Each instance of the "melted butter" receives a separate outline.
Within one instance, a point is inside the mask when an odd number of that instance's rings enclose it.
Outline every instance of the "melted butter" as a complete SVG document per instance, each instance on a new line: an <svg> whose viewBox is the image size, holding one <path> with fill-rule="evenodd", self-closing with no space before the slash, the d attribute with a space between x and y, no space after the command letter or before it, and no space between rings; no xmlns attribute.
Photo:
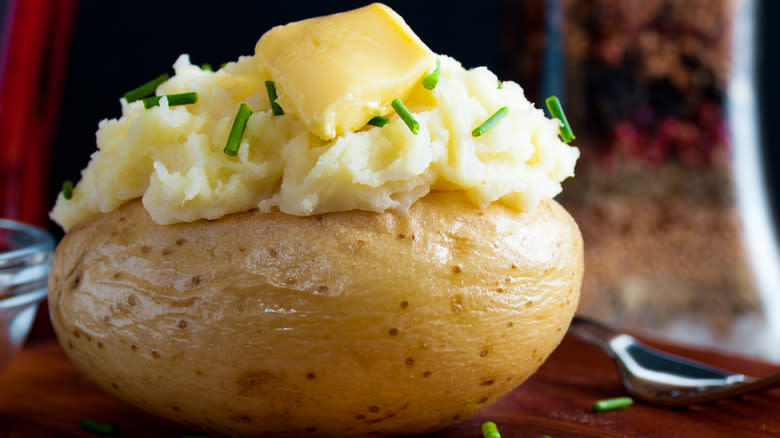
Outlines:
<svg viewBox="0 0 780 438"><path fill-rule="evenodd" d="M309 19L274 28L262 36L256 47L256 55L267 68L276 84L279 95L278 102L284 109L296 115L306 126L309 131L324 139L332 139L339 135L362 128L372 116L392 112L390 102L397 97L405 98L435 62L435 56L413 32L400 16L385 5L375 3L362 8L337 14Z"/></svg>

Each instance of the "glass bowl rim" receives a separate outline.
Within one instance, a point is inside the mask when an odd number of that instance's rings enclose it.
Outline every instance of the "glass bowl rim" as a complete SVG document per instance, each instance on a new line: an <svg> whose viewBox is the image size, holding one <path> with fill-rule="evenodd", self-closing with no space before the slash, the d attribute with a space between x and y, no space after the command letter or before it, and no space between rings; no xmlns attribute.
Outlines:
<svg viewBox="0 0 780 438"><path fill-rule="evenodd" d="M28 236L33 240L29 244L5 251L0 252L0 270L24 261L30 256L52 251L55 245L54 240L50 233L43 229L35 226L8 219L0 219L0 230L7 230Z"/></svg>

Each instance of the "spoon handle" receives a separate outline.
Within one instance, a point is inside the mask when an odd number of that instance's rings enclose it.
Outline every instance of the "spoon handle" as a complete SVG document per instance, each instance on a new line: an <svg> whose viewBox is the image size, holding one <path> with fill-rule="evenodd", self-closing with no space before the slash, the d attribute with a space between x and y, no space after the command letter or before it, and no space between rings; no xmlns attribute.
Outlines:
<svg viewBox="0 0 780 438"><path fill-rule="evenodd" d="M670 394L667 392L660 394L656 394L652 397L648 397L644 394L640 394L640 398L648 402L659 405L671 407L681 407L714 402L720 400L738 397L745 394L769 390L775 388L780 387L780 372L760 379L742 382L736 382L730 385L709 387L679 391L679 394Z"/></svg>
<svg viewBox="0 0 780 438"><path fill-rule="evenodd" d="M574 316L569 328L569 332L590 343L599 347L611 356L614 355L610 346L610 342L622 334L595 320L578 316Z"/></svg>

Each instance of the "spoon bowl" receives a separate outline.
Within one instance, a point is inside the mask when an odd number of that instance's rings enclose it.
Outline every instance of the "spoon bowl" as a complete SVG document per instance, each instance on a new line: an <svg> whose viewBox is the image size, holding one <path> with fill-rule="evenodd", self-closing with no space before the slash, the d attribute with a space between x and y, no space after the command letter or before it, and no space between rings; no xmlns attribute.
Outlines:
<svg viewBox="0 0 780 438"><path fill-rule="evenodd" d="M575 315L568 331L584 340L599 347L615 360L623 385L631 395L645 402L662 406L679 407L710 402L738 396L746 393L780 387L780 372L760 379L755 379L741 374L731 373L654 349L641 343L629 335L615 331L599 322Z"/></svg>

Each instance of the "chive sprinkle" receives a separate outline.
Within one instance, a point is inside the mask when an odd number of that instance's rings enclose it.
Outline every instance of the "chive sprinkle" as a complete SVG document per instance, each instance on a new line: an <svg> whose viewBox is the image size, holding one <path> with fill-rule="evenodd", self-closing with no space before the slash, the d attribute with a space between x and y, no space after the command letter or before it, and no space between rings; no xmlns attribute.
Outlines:
<svg viewBox="0 0 780 438"><path fill-rule="evenodd" d="M80 421L80 426L83 431L97 434L106 435L115 435L119 433L118 427L110 424L98 422L91 420L85 419Z"/></svg>
<svg viewBox="0 0 780 438"><path fill-rule="evenodd" d="M559 101L556 96L550 96L545 101L548 109L552 117L556 118L561 121L562 125L560 128L559 134L562 140L566 143L570 143L575 137L572 131Z"/></svg>
<svg viewBox="0 0 780 438"><path fill-rule="evenodd" d="M153 96L142 99L145 108L148 109L159 105L159 102L162 97L166 97L169 106L175 106L179 105L192 104L197 102L198 97L196 92L185 92L187 93L171 94L160 96Z"/></svg>
<svg viewBox="0 0 780 438"><path fill-rule="evenodd" d="M484 438L501 438L500 434L495 423L491 421L483 423L481 427Z"/></svg>
<svg viewBox="0 0 780 438"><path fill-rule="evenodd" d="M409 128L413 134L417 135L419 128L419 123L404 105L398 97L392 101L391 105L395 111L404 122Z"/></svg>
<svg viewBox="0 0 780 438"><path fill-rule="evenodd" d="M277 98L278 98L274 82L269 80L265 81L265 85L271 106L273 115L277 116L280 115L284 115L284 112L280 105L276 102Z"/></svg>
<svg viewBox="0 0 780 438"><path fill-rule="evenodd" d="M595 412L600 412L613 410L627 408L633 404L632 398L628 397L617 397L598 401L593 404L592 409Z"/></svg>
<svg viewBox="0 0 780 438"><path fill-rule="evenodd" d="M67 180L63 183L62 190L63 198L69 201L72 197L74 185L72 181L71 180Z"/></svg>
<svg viewBox="0 0 780 438"><path fill-rule="evenodd" d="M128 103L136 101L148 96L153 95L159 85L163 83L169 79L169 74L161 74L161 75L150 81L124 94L123 96Z"/></svg>
<svg viewBox="0 0 780 438"><path fill-rule="evenodd" d="M498 80L497 87L499 89L501 89L503 84L503 81L502 80Z"/></svg>
<svg viewBox="0 0 780 438"><path fill-rule="evenodd" d="M508 107L504 106L497 111L484 122L472 131L472 136L477 137L483 135L504 117L505 117L508 112Z"/></svg>
<svg viewBox="0 0 780 438"><path fill-rule="evenodd" d="M436 66L434 70L429 74L425 76L422 83L425 88L429 90L433 90L436 86L439 80L441 64L440 59L436 58Z"/></svg>
<svg viewBox="0 0 780 438"><path fill-rule="evenodd" d="M225 67L227 63L226 62L222 62L224 63L221 63L219 69L221 69Z"/></svg>
<svg viewBox="0 0 780 438"><path fill-rule="evenodd" d="M367 125L377 126L378 127L382 127L389 123L389 118L379 115L377 115L373 117L367 122Z"/></svg>
<svg viewBox="0 0 780 438"><path fill-rule="evenodd" d="M236 156L238 152L248 119L252 115L252 110L246 103L242 102L239 107L238 111L228 136L227 142L223 152L229 156Z"/></svg>
<svg viewBox="0 0 780 438"><path fill-rule="evenodd" d="M213 71L213 70L212 66L208 63L205 63L201 65L201 70L208 71Z"/></svg>

